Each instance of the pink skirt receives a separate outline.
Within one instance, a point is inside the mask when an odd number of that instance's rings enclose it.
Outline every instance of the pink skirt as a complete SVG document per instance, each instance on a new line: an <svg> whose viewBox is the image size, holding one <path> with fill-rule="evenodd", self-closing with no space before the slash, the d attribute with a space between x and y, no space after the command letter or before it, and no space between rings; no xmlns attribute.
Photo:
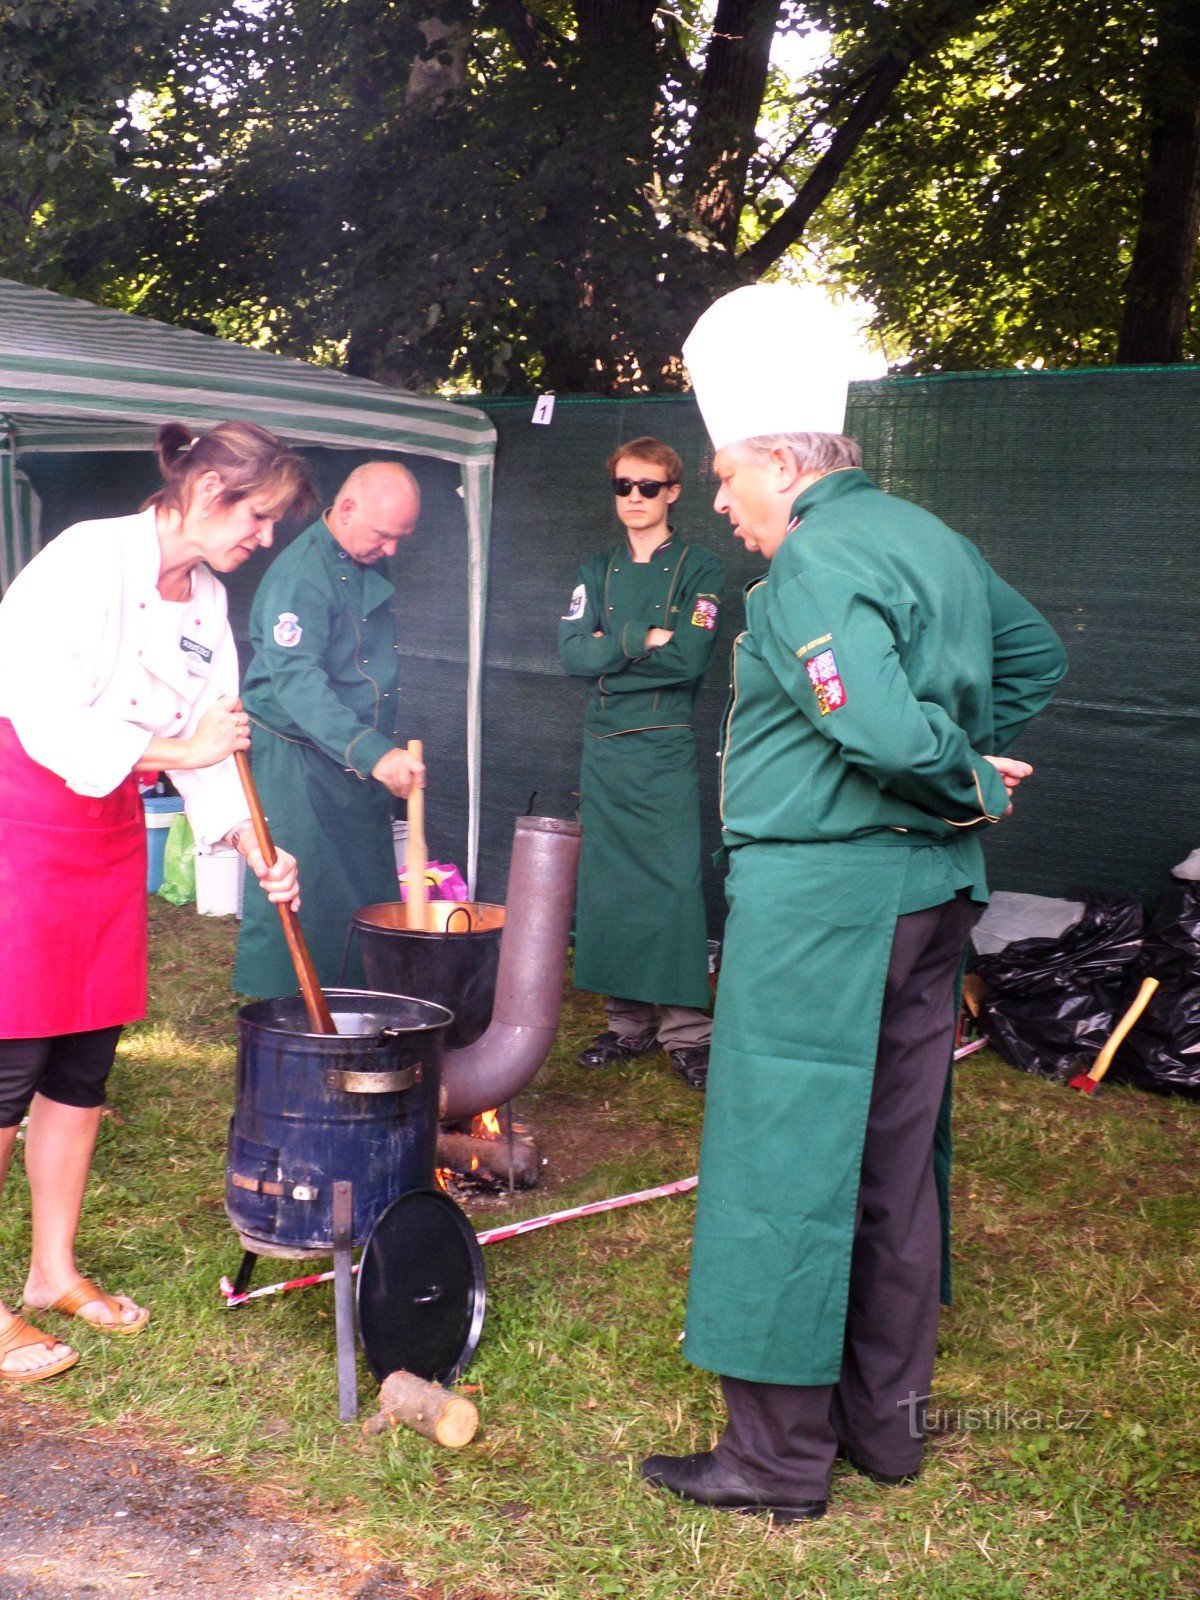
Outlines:
<svg viewBox="0 0 1200 1600"><path fill-rule="evenodd" d="M8 720L0 717L0 950L4 951L0 980L0 1038L32 1038L99 1029L139 1019L145 1012L147 951L146 834L136 780L131 773L111 794L98 798L77 795L54 773L30 759Z"/></svg>

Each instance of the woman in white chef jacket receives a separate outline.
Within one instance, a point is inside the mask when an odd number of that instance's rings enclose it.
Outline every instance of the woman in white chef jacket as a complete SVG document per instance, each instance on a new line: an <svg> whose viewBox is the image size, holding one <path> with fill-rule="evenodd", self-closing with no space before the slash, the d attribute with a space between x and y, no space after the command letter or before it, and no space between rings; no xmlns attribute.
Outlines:
<svg viewBox="0 0 1200 1600"><path fill-rule="evenodd" d="M123 1294L107 1294L78 1270L73 1248L107 1080L122 1025L144 1014L146 983L145 831L136 774L167 770L182 795L200 851L225 842L239 849L273 901L299 906L295 862L284 851L269 870L255 845L232 753L249 747L248 721L238 698L237 659L218 572L231 572L272 541L276 521L312 496L304 463L264 429L227 421L200 435L170 423L157 436L163 485L139 514L74 524L52 541L14 580L0 605L0 947L7 952L0 984L0 1187L26 1110L25 1164L31 1189L33 1239L22 1310L72 1316L113 1334L137 1334L150 1314ZM77 1352L0 1304L0 1384L37 1382L75 1364Z"/></svg>

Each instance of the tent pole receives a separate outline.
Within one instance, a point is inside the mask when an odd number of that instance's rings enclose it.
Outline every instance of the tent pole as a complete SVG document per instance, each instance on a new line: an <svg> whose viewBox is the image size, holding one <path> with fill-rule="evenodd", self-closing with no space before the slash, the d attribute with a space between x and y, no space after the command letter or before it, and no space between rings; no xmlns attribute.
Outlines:
<svg viewBox="0 0 1200 1600"><path fill-rule="evenodd" d="M476 897L481 808L482 706L483 653L487 597L488 557L491 510L492 472L491 462L468 462L461 465L468 537L468 607L467 760L468 786L467 874L468 896Z"/></svg>

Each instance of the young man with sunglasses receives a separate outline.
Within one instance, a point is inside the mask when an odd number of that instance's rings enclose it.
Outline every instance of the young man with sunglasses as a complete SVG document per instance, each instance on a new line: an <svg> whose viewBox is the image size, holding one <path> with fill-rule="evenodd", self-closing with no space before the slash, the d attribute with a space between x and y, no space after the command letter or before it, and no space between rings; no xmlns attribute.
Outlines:
<svg viewBox="0 0 1200 1600"><path fill-rule="evenodd" d="M605 995L608 1026L577 1059L586 1067L618 1065L662 1047L688 1086L705 1088L711 1027L705 910L701 888L699 802L692 710L696 693L716 642L724 567L709 550L677 539L668 518L681 492L682 461L674 450L658 439L642 437L620 447L607 461L615 508L626 538L583 564L558 635L564 670L589 682L584 728L580 811L584 832L578 882L575 963L575 986Z"/></svg>

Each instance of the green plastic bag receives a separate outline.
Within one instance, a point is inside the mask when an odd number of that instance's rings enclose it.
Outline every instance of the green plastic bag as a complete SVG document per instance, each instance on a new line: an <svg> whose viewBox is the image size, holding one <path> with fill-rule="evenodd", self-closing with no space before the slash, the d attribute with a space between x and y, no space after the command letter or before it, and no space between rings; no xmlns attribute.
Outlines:
<svg viewBox="0 0 1200 1600"><path fill-rule="evenodd" d="M173 817L168 830L164 854L163 880L157 892L160 897L172 904L181 905L193 903L196 899L195 846L194 836L185 814L181 812Z"/></svg>

